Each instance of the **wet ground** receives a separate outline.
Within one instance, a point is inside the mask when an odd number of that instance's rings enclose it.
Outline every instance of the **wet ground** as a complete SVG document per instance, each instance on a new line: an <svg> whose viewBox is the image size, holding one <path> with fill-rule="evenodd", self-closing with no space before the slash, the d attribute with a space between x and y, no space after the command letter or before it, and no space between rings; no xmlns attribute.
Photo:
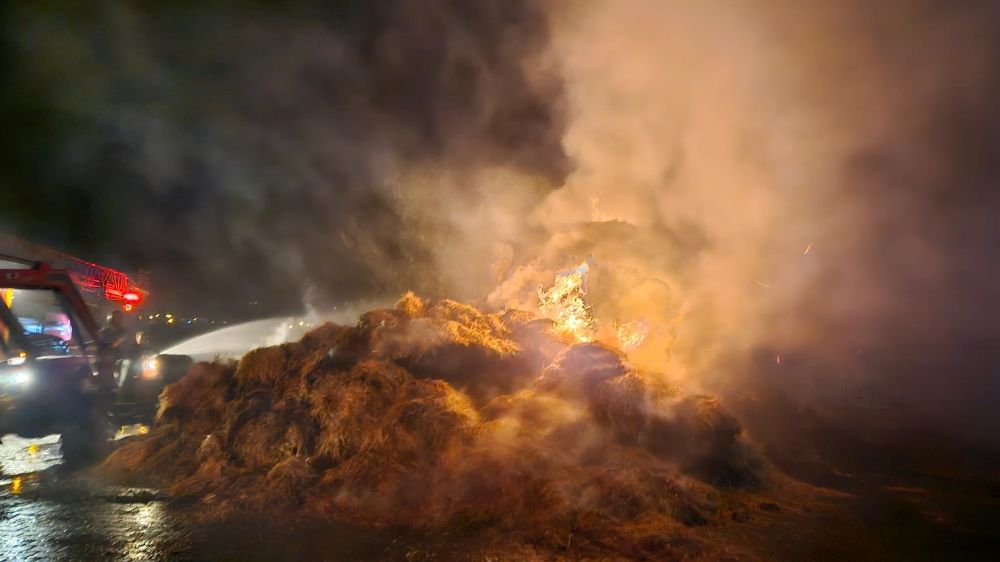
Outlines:
<svg viewBox="0 0 1000 562"><path fill-rule="evenodd" d="M324 522L298 522L279 525L258 520L240 520L209 526L199 525L187 507L170 504L154 489L100 486L62 465L58 436L30 440L7 435L0 448L0 561L176 560L181 561L220 560L246 561L299 560L536 560L534 553L501 549L503 556L498 559L496 547L481 553L479 541L457 545L453 537L429 537L409 531L348 528ZM815 509L800 510L794 515L784 506L754 509L744 523L690 528L690 535L701 543L719 545L732 555L728 559L805 560L993 560L1000 547L996 524L1000 519L1000 489L959 486L953 481L887 481L880 477L855 479L852 485L834 486L842 490L815 504ZM492 537L493 546L504 543L503 537Z"/></svg>
<svg viewBox="0 0 1000 562"><path fill-rule="evenodd" d="M153 490L122 488L97 488L62 467L58 436L30 440L7 435L0 446L0 487L0 558L7 560L152 560L183 559L191 537L183 522L182 514L171 512Z"/></svg>
<svg viewBox="0 0 1000 562"><path fill-rule="evenodd" d="M183 506L170 504L154 489L102 486L63 465L58 435L43 438L27 439L6 435L0 447L0 561L196 561L219 560L228 561L317 560L341 561L368 560L412 560L419 547L404 545L396 532L366 530L300 522L276 529L272 522L242 520L209 526L197 524L192 512Z"/></svg>

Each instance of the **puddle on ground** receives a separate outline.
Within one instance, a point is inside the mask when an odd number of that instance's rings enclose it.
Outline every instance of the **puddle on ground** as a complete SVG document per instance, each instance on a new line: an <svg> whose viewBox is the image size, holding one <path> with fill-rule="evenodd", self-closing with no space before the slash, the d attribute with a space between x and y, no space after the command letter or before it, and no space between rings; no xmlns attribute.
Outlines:
<svg viewBox="0 0 1000 562"><path fill-rule="evenodd" d="M54 467L62 462L61 446L58 435L51 435L39 438L24 438L14 435L4 435L0 444L0 486L10 486L15 476L41 472Z"/></svg>
<svg viewBox="0 0 1000 562"><path fill-rule="evenodd" d="M84 473L67 470L62 463L61 447L58 435L30 439L7 434L0 447L0 558L15 560L80 560L103 559L128 560L166 560L183 559L189 533L179 517L167 507L161 495L154 490L99 485L87 478ZM144 434L149 428L138 425L122 427L115 439Z"/></svg>

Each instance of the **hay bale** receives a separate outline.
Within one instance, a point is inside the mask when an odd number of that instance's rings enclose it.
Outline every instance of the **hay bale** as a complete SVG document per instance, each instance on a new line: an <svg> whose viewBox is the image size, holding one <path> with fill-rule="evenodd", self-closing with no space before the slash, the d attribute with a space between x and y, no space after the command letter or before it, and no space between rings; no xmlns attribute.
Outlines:
<svg viewBox="0 0 1000 562"><path fill-rule="evenodd" d="M285 344L276 346L265 347L252 350L241 358L237 366L235 374L237 389L241 392L247 392L261 388L274 387L279 380L287 376L291 370L290 360L292 352L291 345Z"/></svg>
<svg viewBox="0 0 1000 562"><path fill-rule="evenodd" d="M394 309L371 310L352 328L325 323L297 343L254 350L237 364L200 364L164 393L155 428L148 438L127 444L105 462L106 470L127 475L158 475L174 496L197 496L213 518L238 510L303 509L356 523L417 525L486 525L512 530L528 527L551 530L561 522L590 521L593 536L615 537L627 522L673 519L689 525L704 522L712 513L692 478L682 482L677 470L715 484L736 485L752 481L757 472L738 423L710 398L685 396L654 374L632 371L621 352L600 343L572 344L549 321L519 310L493 315L453 301L426 303L408 292Z"/></svg>
<svg viewBox="0 0 1000 562"><path fill-rule="evenodd" d="M225 439L228 449L235 460L251 470L265 471L290 456L311 454L315 437L314 422L304 409L295 408L265 409L261 412L250 416L242 423L234 423L229 429Z"/></svg>
<svg viewBox="0 0 1000 562"><path fill-rule="evenodd" d="M387 409L373 411L358 427L369 431L355 433L356 454L378 453L386 464L379 470L392 470L392 464L411 465L420 462L431 461L448 445L465 436L463 432L473 426L478 420L478 415L468 400L443 381L409 380L401 388L396 398ZM355 470L356 466L344 470Z"/></svg>
<svg viewBox="0 0 1000 562"><path fill-rule="evenodd" d="M268 503L272 506L283 508L295 507L304 502L309 489L318 476L312 468L305 457L300 455L294 455L286 458L273 466L264 477L264 486L267 491L266 496Z"/></svg>
<svg viewBox="0 0 1000 562"><path fill-rule="evenodd" d="M533 318L522 323L516 321L504 320L506 326L510 326L512 337L523 350L522 357L530 370L536 376L541 373L544 368L552 363L559 355L576 342L564 333L557 329L556 324L548 318Z"/></svg>
<svg viewBox="0 0 1000 562"><path fill-rule="evenodd" d="M332 322L326 322L304 334L299 343L304 347L311 349L321 349L325 350L338 345L342 343L345 337L355 330L352 327L339 325Z"/></svg>
<svg viewBox="0 0 1000 562"><path fill-rule="evenodd" d="M602 382L625 374L627 370L622 353L601 343L591 342L573 345L561 352L536 381L534 385L538 389L580 399L587 399Z"/></svg>
<svg viewBox="0 0 1000 562"><path fill-rule="evenodd" d="M366 360L359 363L347 373L321 377L309 391L309 415L314 418L318 426L317 440L311 462L322 468L340 463L382 439L382 417L396 400L400 389L411 377L396 364L374 360Z"/></svg>
<svg viewBox="0 0 1000 562"><path fill-rule="evenodd" d="M319 479L307 490L304 509L323 514L332 519L349 521L353 524L414 524L413 513L403 513L400 508L399 491L402 475L406 470L405 466L386 457L381 451L372 450L358 453L336 467L323 472ZM419 483L412 487L419 489Z"/></svg>
<svg viewBox="0 0 1000 562"><path fill-rule="evenodd" d="M462 346L484 349L500 357L514 355L521 351L520 346L510 338L511 334L497 315L483 313L473 306L445 299L434 303L427 311L426 316L441 325L448 335L450 342Z"/></svg>
<svg viewBox="0 0 1000 562"><path fill-rule="evenodd" d="M368 352L359 350L362 345L356 329L339 326L329 322L306 334L300 342L290 343L253 350L240 360L235 373L237 391L242 394L266 390L275 401L283 399L304 400L308 392L308 380L319 368L347 368Z"/></svg>
<svg viewBox="0 0 1000 562"><path fill-rule="evenodd" d="M93 470L95 475L124 483L142 485L169 483L185 478L197 469L198 464L195 455L199 441L193 436L159 428L145 436L133 439L118 448Z"/></svg>
<svg viewBox="0 0 1000 562"><path fill-rule="evenodd" d="M205 436L195 452L196 469L170 487L170 493L175 496L186 497L198 497L218 491L224 487L232 469L229 463L229 455L224 449L222 439L218 434L214 433Z"/></svg>
<svg viewBox="0 0 1000 562"><path fill-rule="evenodd" d="M496 317L482 314L473 308L450 301L443 301L430 306L425 317L380 330L373 339L372 354L378 357L394 361L417 377L443 379L481 403L500 393L511 392L526 385L533 375L519 354L520 348L510 337Z"/></svg>
<svg viewBox="0 0 1000 562"><path fill-rule="evenodd" d="M160 396L158 410L155 420L156 426L172 426L181 431L196 435L199 439L221 423L226 416L234 385L234 370L231 363L196 363L186 375L176 382L165 387Z"/></svg>
<svg viewBox="0 0 1000 562"><path fill-rule="evenodd" d="M494 440L489 436L481 436L472 447L454 448L444 455L429 483L430 492L427 502L428 509L440 519L487 520L494 526L510 528L548 519L554 514L564 512L565 500L558 491L558 483L571 475L572 470L563 465L544 449L523 441Z"/></svg>
<svg viewBox="0 0 1000 562"><path fill-rule="evenodd" d="M323 476L327 483L338 486L338 495L349 496L359 500L367 496L377 495L379 491L385 484L396 481L398 474L405 470L405 466L396 459L387 456L385 451L377 446L354 455L336 467L325 471ZM383 504L390 503L383 498L379 503Z"/></svg>
<svg viewBox="0 0 1000 562"><path fill-rule="evenodd" d="M509 332L514 333L525 326L530 322L539 319L537 315L528 311L517 309L508 309L498 316L499 320Z"/></svg>
<svg viewBox="0 0 1000 562"><path fill-rule="evenodd" d="M378 330L387 328L391 329L405 323L409 320L409 316L403 311L395 309L375 309L364 314L360 317L357 324L357 328L362 334L369 335Z"/></svg>
<svg viewBox="0 0 1000 562"><path fill-rule="evenodd" d="M393 456L405 462L412 461L419 457L434 457L453 440L465 438L464 432L472 428L479 420L478 413L467 396L458 392L446 382L438 380L410 380L402 389L399 399L388 411L385 416L386 446L394 449Z"/></svg>
<svg viewBox="0 0 1000 562"><path fill-rule="evenodd" d="M411 520L426 507L429 493L426 483L444 452L467 442L478 417L470 401L444 382L411 379L402 384L387 410L369 410L358 425L356 421L348 426L354 430L348 438L350 454L341 456L339 462L325 469L310 502L324 512L348 512L357 517L385 522ZM332 449L342 445L336 441L326 447Z"/></svg>
<svg viewBox="0 0 1000 562"><path fill-rule="evenodd" d="M419 317L424 315L426 310L425 303L411 291L406 292L396 304L396 308L405 314L410 317Z"/></svg>
<svg viewBox="0 0 1000 562"><path fill-rule="evenodd" d="M224 460L227 455L223 447L223 438L217 433L211 433L206 435L196 452L196 459L199 464L220 460Z"/></svg>
<svg viewBox="0 0 1000 562"><path fill-rule="evenodd" d="M320 367L348 368L368 353L367 346L356 328L327 322L305 334L299 343L298 354L293 360L298 366L300 375L304 378Z"/></svg>
<svg viewBox="0 0 1000 562"><path fill-rule="evenodd" d="M651 418L664 410L664 405L676 400L679 392L676 388L659 381L655 375L629 371L624 374L606 379L592 386L588 396L589 407L595 419L603 425L612 429L620 440L633 444L643 441L649 429Z"/></svg>
<svg viewBox="0 0 1000 562"><path fill-rule="evenodd" d="M370 344L371 355L381 359L403 362L419 361L423 358L437 349L450 343L447 333L440 325L427 318L417 318L405 323L380 328L372 332L370 339Z"/></svg>
<svg viewBox="0 0 1000 562"><path fill-rule="evenodd" d="M162 450L168 441L154 437L153 438L135 439L123 444L118 448L102 462L98 472L115 478L132 480L141 471L150 464L150 460L154 455Z"/></svg>
<svg viewBox="0 0 1000 562"><path fill-rule="evenodd" d="M234 366L230 363L196 363L186 376L165 388L161 394L153 430L149 435L125 443L104 461L98 470L105 475L117 474L120 481L157 480L176 482L187 478L198 469L200 462L198 455L199 447L206 436L224 425L232 412L231 398L234 390Z"/></svg>

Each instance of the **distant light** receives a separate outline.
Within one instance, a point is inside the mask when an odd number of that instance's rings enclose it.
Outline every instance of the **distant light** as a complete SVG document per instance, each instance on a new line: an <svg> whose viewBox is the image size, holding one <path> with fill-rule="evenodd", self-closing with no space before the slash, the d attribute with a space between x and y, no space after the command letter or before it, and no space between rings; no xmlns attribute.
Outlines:
<svg viewBox="0 0 1000 562"><path fill-rule="evenodd" d="M118 440L131 437L146 435L150 432L149 426L141 423L124 425L119 428L114 440Z"/></svg>
<svg viewBox="0 0 1000 562"><path fill-rule="evenodd" d="M122 299L125 301L135 303L141 300L140 295L134 292L128 292L122 295Z"/></svg>
<svg viewBox="0 0 1000 562"><path fill-rule="evenodd" d="M168 324L172 324L174 323L174 319L172 318L168 318L167 323Z"/></svg>

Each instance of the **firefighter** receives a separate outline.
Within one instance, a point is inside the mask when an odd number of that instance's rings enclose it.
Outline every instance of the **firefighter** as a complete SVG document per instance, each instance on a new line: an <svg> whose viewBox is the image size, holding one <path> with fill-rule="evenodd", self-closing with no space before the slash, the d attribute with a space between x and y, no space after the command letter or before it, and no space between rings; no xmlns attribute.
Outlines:
<svg viewBox="0 0 1000 562"><path fill-rule="evenodd" d="M123 385L127 376L130 364L129 333L125 325L124 315L120 310L115 310L108 316L108 325L101 330L101 338L105 343L113 359L117 376L117 384L119 388Z"/></svg>

